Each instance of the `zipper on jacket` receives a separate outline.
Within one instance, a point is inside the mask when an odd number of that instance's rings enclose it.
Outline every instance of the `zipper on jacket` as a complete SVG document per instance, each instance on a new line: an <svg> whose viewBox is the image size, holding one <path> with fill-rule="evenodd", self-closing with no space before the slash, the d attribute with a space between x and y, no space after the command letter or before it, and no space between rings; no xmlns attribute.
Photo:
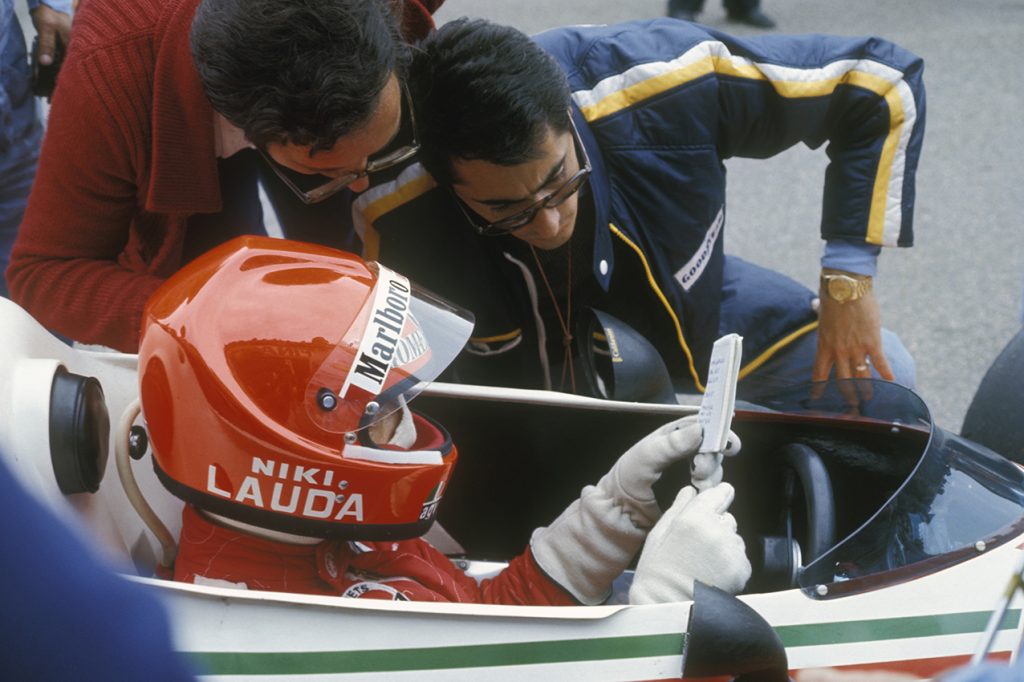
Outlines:
<svg viewBox="0 0 1024 682"><path fill-rule="evenodd" d="M654 292L667 312L675 328L677 335L677 339L687 359L690 372L696 387L702 393L706 390L695 367L693 357L683 334L682 326L671 305L658 285L654 277L649 264L642 250L613 224L609 223L610 230L637 254L645 271L649 286Z"/></svg>
<svg viewBox="0 0 1024 682"><path fill-rule="evenodd" d="M538 345L538 354L543 375L544 390L552 390L550 366L546 349L546 330L540 312L536 281L526 264L506 252L502 252L505 258L520 269L529 297L537 331Z"/></svg>

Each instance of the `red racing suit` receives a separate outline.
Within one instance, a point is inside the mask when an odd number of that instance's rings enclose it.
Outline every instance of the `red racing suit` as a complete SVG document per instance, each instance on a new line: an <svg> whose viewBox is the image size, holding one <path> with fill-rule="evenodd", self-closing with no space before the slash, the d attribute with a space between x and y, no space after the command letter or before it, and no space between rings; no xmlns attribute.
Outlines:
<svg viewBox="0 0 1024 682"><path fill-rule="evenodd" d="M453 565L448 558L422 539L387 542L355 542L327 540L311 545L295 545L261 538L214 523L190 505L183 511L183 522L174 574L176 580L190 583L220 580L250 589L375 599L522 605L578 605L573 597L538 568L528 548L497 576L478 583Z"/></svg>

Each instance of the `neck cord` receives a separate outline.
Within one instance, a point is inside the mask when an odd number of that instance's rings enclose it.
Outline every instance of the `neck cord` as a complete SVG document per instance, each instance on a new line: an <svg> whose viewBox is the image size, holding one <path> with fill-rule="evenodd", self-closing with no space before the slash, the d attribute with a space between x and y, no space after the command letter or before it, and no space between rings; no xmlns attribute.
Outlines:
<svg viewBox="0 0 1024 682"><path fill-rule="evenodd" d="M553 290L534 247L530 245L532 255L555 311L558 321L563 333L563 339L564 359L561 376L559 390L564 390L565 386L566 374L568 372L570 388L571 392L576 393L574 369L572 362L572 345L573 337L571 332L572 298L572 246L566 243L567 259L567 277L566 310L564 317L558 304Z"/></svg>

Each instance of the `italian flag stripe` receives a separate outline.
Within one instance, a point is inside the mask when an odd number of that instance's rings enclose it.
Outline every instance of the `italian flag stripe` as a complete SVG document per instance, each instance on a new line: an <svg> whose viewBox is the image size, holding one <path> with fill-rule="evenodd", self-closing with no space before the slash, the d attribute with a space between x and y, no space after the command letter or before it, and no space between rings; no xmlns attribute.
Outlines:
<svg viewBox="0 0 1024 682"><path fill-rule="evenodd" d="M785 647L792 647L850 643L974 633L982 633L992 613L988 611L971 612L869 620L845 621L774 627ZM999 630L1015 629L1020 622L1021 609L1007 610Z"/></svg>
<svg viewBox="0 0 1024 682"><path fill-rule="evenodd" d="M672 633L627 637L543 641L445 647L347 651L279 652L189 652L206 675L281 675L351 673L373 673L494 667L678 656L683 652L685 633ZM775 629L786 648L982 633L991 612L974 612L782 626ZM1007 611L999 630L1016 629L1020 621L1021 608Z"/></svg>
<svg viewBox="0 0 1024 682"><path fill-rule="evenodd" d="M685 633L645 636L528 642L431 648L319 652L198 652L191 653L200 669L209 675L315 674L429 670L558 663L654 657L679 656L683 651Z"/></svg>

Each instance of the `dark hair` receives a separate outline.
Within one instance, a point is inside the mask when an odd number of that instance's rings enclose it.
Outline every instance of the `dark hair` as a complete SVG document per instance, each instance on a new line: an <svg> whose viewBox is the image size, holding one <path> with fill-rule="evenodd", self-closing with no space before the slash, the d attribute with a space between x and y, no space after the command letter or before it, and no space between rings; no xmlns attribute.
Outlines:
<svg viewBox="0 0 1024 682"><path fill-rule="evenodd" d="M479 160L506 166L515 165L536 157L537 150L549 128L556 132L568 131L570 93L566 77L558 64L526 35L516 29L482 20L464 18L443 25L432 35L423 41L414 55L410 70L409 85L415 105L421 145L419 159L440 184L450 184L456 179L452 164L456 159Z"/></svg>
<svg viewBox="0 0 1024 682"><path fill-rule="evenodd" d="M311 145L314 151L332 147L338 139L365 124L376 109L380 93L393 72L403 80L411 55L402 37L397 19L388 0L201 0L191 28L192 55L205 92L215 110L244 131L249 140L262 148L268 143Z"/></svg>

